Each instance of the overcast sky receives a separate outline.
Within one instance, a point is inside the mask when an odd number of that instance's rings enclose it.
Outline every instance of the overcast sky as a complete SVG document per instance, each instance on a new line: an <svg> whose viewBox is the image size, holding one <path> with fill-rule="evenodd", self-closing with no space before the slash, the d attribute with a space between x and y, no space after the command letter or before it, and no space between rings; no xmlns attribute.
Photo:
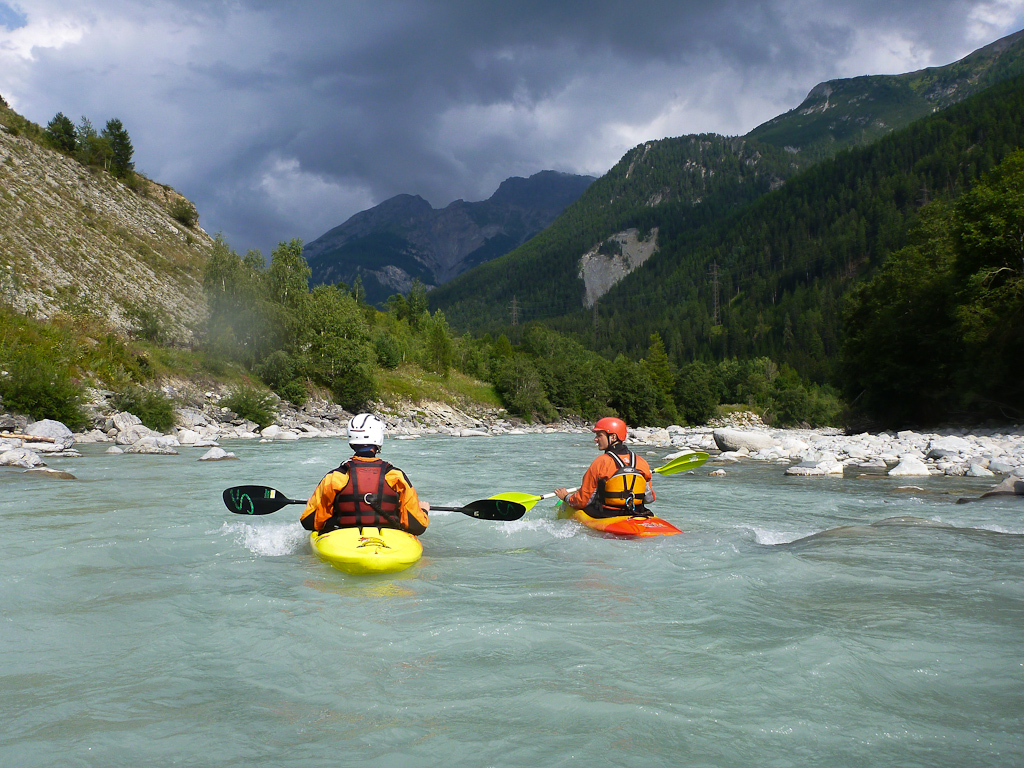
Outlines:
<svg viewBox="0 0 1024 768"><path fill-rule="evenodd" d="M43 126L59 111L78 123L86 115L98 129L112 116L121 119L134 141L136 168L158 182L170 184L197 204L201 225L212 234L220 232L238 252L257 247L267 255L278 242L296 237L309 242L352 215L399 193L419 194L439 208L457 199L486 200L503 179L549 169L600 176L630 148L646 140L703 132L738 135L797 105L818 81L867 74L894 74L947 63L1024 26L1024 0L693 0L503 1L433 0L321 2L256 0L0 0L0 93L15 110Z"/></svg>

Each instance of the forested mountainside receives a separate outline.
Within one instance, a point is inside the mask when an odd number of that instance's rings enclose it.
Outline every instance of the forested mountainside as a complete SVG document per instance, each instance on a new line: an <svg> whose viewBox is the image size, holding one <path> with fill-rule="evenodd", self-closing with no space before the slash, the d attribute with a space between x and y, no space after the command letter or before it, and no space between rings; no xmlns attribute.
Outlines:
<svg viewBox="0 0 1024 768"><path fill-rule="evenodd" d="M394 293L407 293L416 279L430 288L517 247L548 225L594 181L593 177L543 171L528 178L515 177L505 180L488 200L480 202L455 201L439 211L419 196L399 195L355 216L305 246L304 254L312 270L312 284L354 283L358 276L368 302L378 305Z"/></svg>
<svg viewBox="0 0 1024 768"><path fill-rule="evenodd" d="M652 240L657 253L663 249L664 231L706 226L778 187L799 170L789 153L774 146L709 134L649 142L630 151L543 232L513 252L474 269L429 294L432 306L442 307L450 321L457 327L483 331L495 330L507 324L509 303L515 297L523 308L518 319L526 320L552 317L576 311L583 305L583 281L580 275L580 257L589 252L604 257L611 272L623 250L616 236L633 228L641 239Z"/></svg>
<svg viewBox="0 0 1024 768"><path fill-rule="evenodd" d="M747 137L789 149L799 155L801 162L808 163L828 157L845 148L868 145L890 132L937 111L950 106L1005 80L1024 74L1024 30L1001 39L952 64L893 76L867 76L829 81L818 84L798 107L755 128Z"/></svg>
<svg viewBox="0 0 1024 768"><path fill-rule="evenodd" d="M637 267L642 260L630 257L618 243L633 229L639 238L652 237L654 246L663 258L668 237L678 244L686 235L728 217L763 194L779 188L789 178L842 148L876 139L942 107L948 106L1024 70L1024 33L1017 33L994 43L953 64L904 75L857 78L820 84L800 107L761 126L742 138L701 135L653 141L634 148L541 234L505 256L468 272L430 294L431 306L442 308L452 323L465 331L495 331L512 319L510 308L514 299L518 321L556 317L593 307L592 282L604 287ZM589 277L603 259L605 274ZM652 268L660 259L650 259L638 271Z"/></svg>
<svg viewBox="0 0 1024 768"><path fill-rule="evenodd" d="M871 147L845 152L791 179L784 188L767 195L731 217L699 229L665 231L662 251L611 291L600 306L597 348L642 349L652 331L660 331L673 359L769 356L819 381L834 378L841 327L840 304L845 291L904 244L921 206L933 199L954 200L1012 152L1024 146L1024 78L1016 78L883 139ZM590 313L555 323L555 327L593 334Z"/></svg>
<svg viewBox="0 0 1024 768"><path fill-rule="evenodd" d="M171 213L182 202L194 215L194 208L175 191L132 173L130 178L118 179L103 169L81 163L73 157L42 145L43 129L10 110L0 98L0 286L3 302L24 313L47 319L57 315L102 317L113 329L129 330L141 323L179 341L189 340L208 314L201 284L202 269L214 242L195 222L185 223Z"/></svg>
<svg viewBox="0 0 1024 768"><path fill-rule="evenodd" d="M457 326L495 332L508 330L510 314L507 306L514 295L520 322L544 316L549 326L574 333L608 355L623 350L639 356L647 347L651 332L660 332L671 359L679 363L694 359L768 356L820 381L833 376L840 335L840 300L851 285L903 244L920 206L934 198L954 199L1024 142L1024 78L1016 78L885 138L870 147L845 152L790 179L783 187L725 215L696 221L698 208L678 204L671 216L662 208L650 208L619 223L646 231L658 226L659 251L598 301L597 311L578 311L582 289L575 252L549 243L577 215L579 232L593 220L582 216L587 198L611 180L601 179L547 231L521 249L432 293L432 298Z"/></svg>

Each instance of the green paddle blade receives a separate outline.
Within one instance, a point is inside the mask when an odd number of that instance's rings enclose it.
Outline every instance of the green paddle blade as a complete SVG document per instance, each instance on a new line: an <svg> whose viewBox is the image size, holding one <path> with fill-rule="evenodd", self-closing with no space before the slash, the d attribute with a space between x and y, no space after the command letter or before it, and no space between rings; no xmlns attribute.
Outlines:
<svg viewBox="0 0 1024 768"><path fill-rule="evenodd" d="M699 467L707 461L709 454L702 452L693 452L676 458L664 465L653 470L656 473L663 475L669 475Z"/></svg>
<svg viewBox="0 0 1024 768"><path fill-rule="evenodd" d="M226 507L233 513L251 515L264 515L273 513L290 504L305 504L305 501L289 499L278 491L269 487L253 485L230 487L223 492L223 500Z"/></svg>
<svg viewBox="0 0 1024 768"><path fill-rule="evenodd" d="M492 500L502 500L516 503L524 507L524 513L530 509L543 498L542 497L530 494L517 492L504 492L488 497Z"/></svg>

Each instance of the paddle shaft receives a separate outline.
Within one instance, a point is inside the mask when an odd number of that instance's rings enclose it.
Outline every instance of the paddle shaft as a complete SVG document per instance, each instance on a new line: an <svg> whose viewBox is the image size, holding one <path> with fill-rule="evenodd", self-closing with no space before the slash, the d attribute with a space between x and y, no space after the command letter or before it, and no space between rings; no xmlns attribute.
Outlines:
<svg viewBox="0 0 1024 768"><path fill-rule="evenodd" d="M224 505L235 514L258 515L270 514L288 505L307 504L304 500L291 499L272 488L261 486L239 486L227 489L223 493ZM441 506L433 506L433 510L458 512L477 519L497 521L513 521L521 518L526 512L526 506L513 501L488 499L475 501L461 507Z"/></svg>

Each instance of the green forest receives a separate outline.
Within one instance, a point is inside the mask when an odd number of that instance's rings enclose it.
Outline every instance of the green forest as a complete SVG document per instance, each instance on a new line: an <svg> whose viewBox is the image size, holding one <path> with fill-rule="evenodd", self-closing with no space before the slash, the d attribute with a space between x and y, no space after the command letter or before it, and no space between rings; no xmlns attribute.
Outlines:
<svg viewBox="0 0 1024 768"><path fill-rule="evenodd" d="M793 370L800 380L846 393L852 408L847 419L915 419L1006 417L1021 410L1021 398L998 397L987 383L984 397L972 382L960 382L940 397L941 402L963 402L957 410L881 409L877 398L861 396L851 375L853 349L844 345L844 318L852 316L847 296L904 248L924 217L933 219L932 206L955 204L1024 143L1024 80L1017 78L896 132L867 148L849 150L792 176L781 189L764 193L746 206L734 201L732 213L701 222L692 205L677 202L634 211L619 218L615 227L659 228L659 252L600 299L596 311L581 309L582 283L574 271L585 237L574 240L560 235L569 223L558 223L525 247L463 276L432 293L431 304L442 308L455 326L493 334L511 331L507 304L513 295L522 318L542 316L546 324L608 357L623 353L636 361L645 356L652 333L662 338L670 363L680 369L699 361L708 366L724 360L770 359L779 370ZM980 345L994 329L986 323L1021 323L1006 301L978 313L971 344ZM601 231L601 212L575 226L579 232ZM572 222L587 209L583 198L566 216ZM954 386L938 378L930 386L942 389ZM498 269L509 276L501 282L493 278Z"/></svg>
<svg viewBox="0 0 1024 768"><path fill-rule="evenodd" d="M361 283L311 286L301 240L280 243L267 259L257 250L240 255L219 237L201 275L210 318L196 331L198 349L189 354L164 347L158 318L140 313L128 341L78 318L42 322L0 311L0 397L7 408L80 426L85 382L99 383L157 428L173 419L171 405L151 386L164 372L188 368L235 382L230 408L262 425L271 422L277 396L300 407L312 393L327 393L348 411L362 409L383 397L420 397L427 378L531 420L619 415L632 425L703 424L717 415L722 404L753 409L772 425L902 426L1024 417L1024 78L1006 82L865 146L806 167L789 151L746 139L704 135L646 143L632 150L540 235L504 257L488 262L430 293L417 282L408 296L392 295L383 311L367 303ZM585 310L578 255L596 246L610 251L609 234L633 227L648 238L657 230L659 252ZM125 184L131 181L131 143L118 120L110 122L102 135L59 116L33 137L87 163L97 162L115 177L123 160Z"/></svg>

